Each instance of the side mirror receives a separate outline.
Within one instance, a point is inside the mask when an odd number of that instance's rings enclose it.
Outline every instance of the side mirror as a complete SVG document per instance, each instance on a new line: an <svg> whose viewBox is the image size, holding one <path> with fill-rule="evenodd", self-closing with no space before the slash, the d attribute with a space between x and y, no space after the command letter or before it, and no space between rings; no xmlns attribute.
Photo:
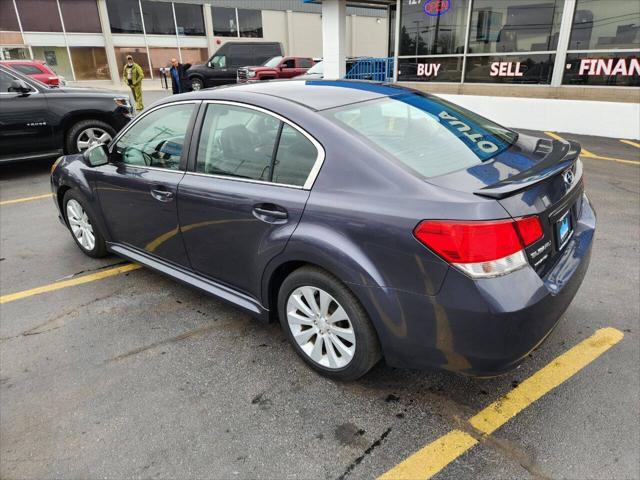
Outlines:
<svg viewBox="0 0 640 480"><path fill-rule="evenodd" d="M86 164L90 167L95 167L107 164L109 160L108 152L106 144L99 144L95 145L84 151L83 158Z"/></svg>
<svg viewBox="0 0 640 480"><path fill-rule="evenodd" d="M207 62L207 67L212 68L214 68L214 66L212 62L210 61Z"/></svg>
<svg viewBox="0 0 640 480"><path fill-rule="evenodd" d="M23 80L17 79L13 79L15 80L12 80L8 89L9 92L13 92L20 93L22 94L31 92L32 90Z"/></svg>

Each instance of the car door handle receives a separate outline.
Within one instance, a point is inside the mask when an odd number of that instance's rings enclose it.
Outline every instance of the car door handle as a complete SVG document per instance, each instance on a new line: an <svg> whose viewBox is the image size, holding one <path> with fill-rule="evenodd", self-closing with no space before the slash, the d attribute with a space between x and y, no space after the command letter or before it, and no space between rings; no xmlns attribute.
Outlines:
<svg viewBox="0 0 640 480"><path fill-rule="evenodd" d="M263 220L275 219L278 220L284 220L288 218L288 213L283 209L275 205L269 204L260 204L253 207L254 214L259 218Z"/></svg>
<svg viewBox="0 0 640 480"><path fill-rule="evenodd" d="M159 189L151 189L150 194L157 200L163 202L167 202L172 200L174 196L174 193L170 191Z"/></svg>

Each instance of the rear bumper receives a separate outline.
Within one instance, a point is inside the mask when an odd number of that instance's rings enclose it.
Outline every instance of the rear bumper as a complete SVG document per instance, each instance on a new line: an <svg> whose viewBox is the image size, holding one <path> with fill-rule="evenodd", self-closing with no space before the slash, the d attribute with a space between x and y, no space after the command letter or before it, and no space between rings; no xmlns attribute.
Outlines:
<svg viewBox="0 0 640 480"><path fill-rule="evenodd" d="M414 368L436 367L476 376L494 376L513 369L549 335L571 302L582 282L588 268L596 223L595 211L583 196L583 208L574 230L574 235L554 267L542 279L530 266L501 277L477 280L472 280L453 268L449 270L439 293L434 296L425 296L392 289L374 289L363 287L354 287L376 324L387 362L394 366Z"/></svg>

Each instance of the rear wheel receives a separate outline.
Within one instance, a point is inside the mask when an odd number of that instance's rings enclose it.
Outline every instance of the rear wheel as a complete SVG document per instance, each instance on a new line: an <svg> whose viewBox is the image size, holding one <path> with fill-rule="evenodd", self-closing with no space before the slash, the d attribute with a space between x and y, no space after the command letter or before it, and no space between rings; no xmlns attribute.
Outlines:
<svg viewBox="0 0 640 480"><path fill-rule="evenodd" d="M95 223L93 215L87 206L84 199L72 190L70 190L65 193L63 200L63 211L68 225L75 242L86 255L96 258L104 257L107 253L105 240Z"/></svg>
<svg viewBox="0 0 640 480"><path fill-rule="evenodd" d="M381 354L376 333L364 309L352 292L335 277L318 268L312 267L303 267L286 278L279 291L278 306L280 322L294 348L304 361L317 371L328 377L340 380L354 380L364 375L380 360Z"/></svg>
<svg viewBox="0 0 640 480"><path fill-rule="evenodd" d="M203 81L199 78L195 77L190 79L192 91L196 91L200 90L205 87Z"/></svg>
<svg viewBox="0 0 640 480"><path fill-rule="evenodd" d="M80 153L97 144L107 144L115 137L116 132L110 125L102 121L89 119L78 122L69 129L66 135L65 141L66 151L69 153Z"/></svg>

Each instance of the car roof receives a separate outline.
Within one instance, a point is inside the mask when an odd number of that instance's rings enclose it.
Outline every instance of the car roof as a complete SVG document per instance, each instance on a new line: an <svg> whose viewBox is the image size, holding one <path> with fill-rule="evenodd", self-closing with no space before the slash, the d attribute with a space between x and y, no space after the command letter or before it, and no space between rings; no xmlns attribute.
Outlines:
<svg viewBox="0 0 640 480"><path fill-rule="evenodd" d="M208 90L200 90L197 98L208 99L218 99L226 97L226 92L235 96L244 92L276 97L296 103L317 111L333 108L349 104L408 93L412 90L380 82L345 80L319 80L284 80L231 85Z"/></svg>
<svg viewBox="0 0 640 480"><path fill-rule="evenodd" d="M35 64L42 65L45 63L44 61L35 59L36 60L26 59L11 59L9 60L0 60L0 63L7 64Z"/></svg>

